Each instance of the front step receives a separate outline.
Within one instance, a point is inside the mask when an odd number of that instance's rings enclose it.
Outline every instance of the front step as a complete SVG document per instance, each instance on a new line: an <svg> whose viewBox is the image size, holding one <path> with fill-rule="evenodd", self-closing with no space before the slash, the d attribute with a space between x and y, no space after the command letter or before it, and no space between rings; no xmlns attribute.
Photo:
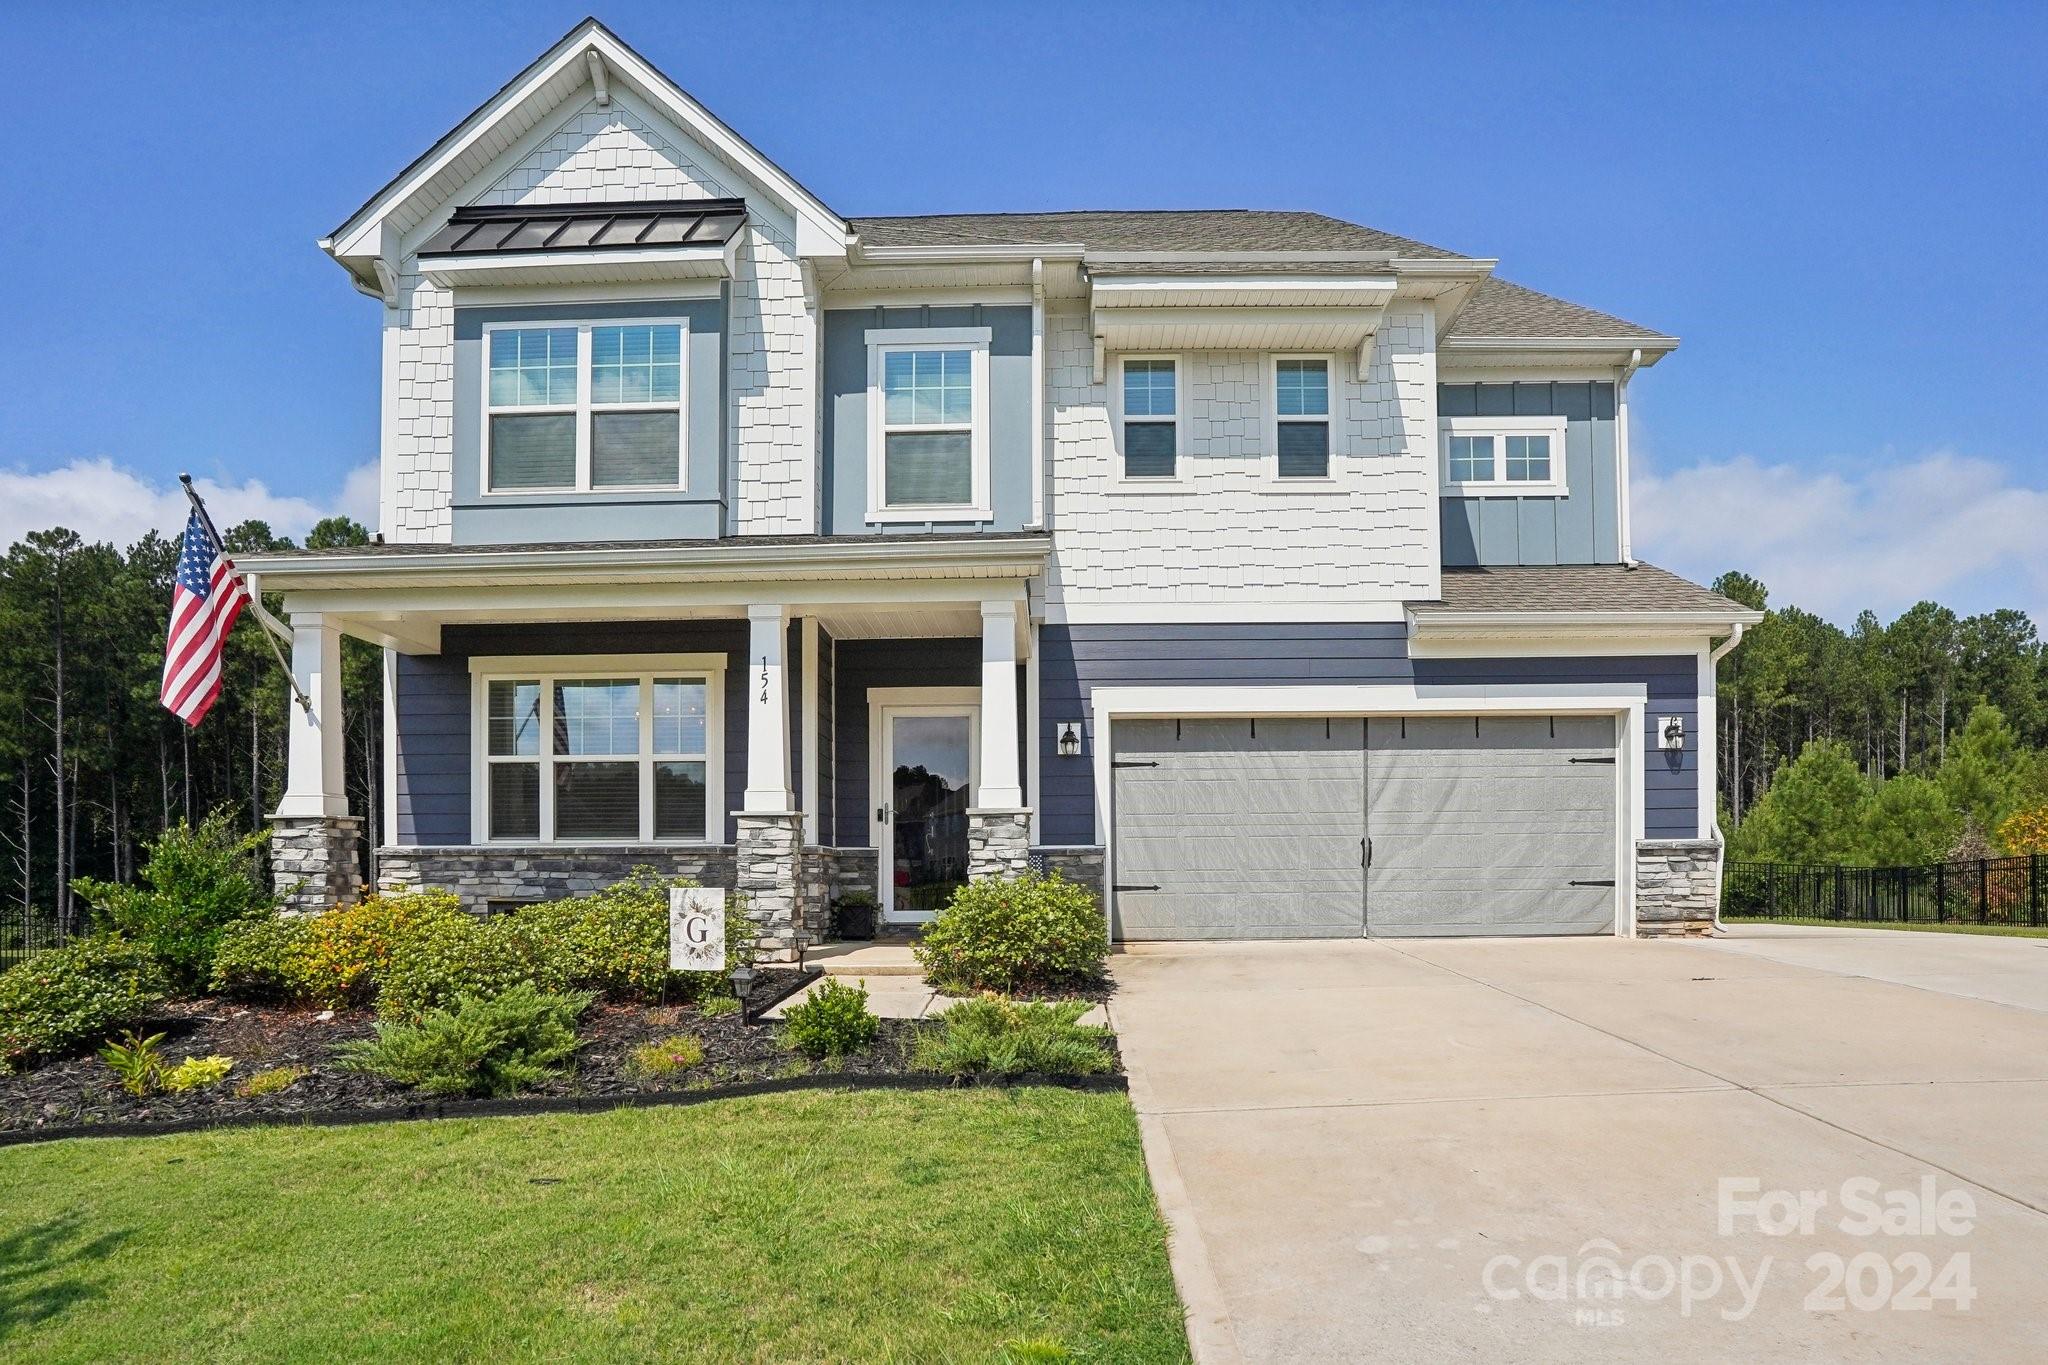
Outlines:
<svg viewBox="0 0 2048 1365"><path fill-rule="evenodd" d="M914 957L911 944L901 941L828 943L811 948L805 953L805 965L821 969L826 975L848 977L917 977L923 974Z"/></svg>

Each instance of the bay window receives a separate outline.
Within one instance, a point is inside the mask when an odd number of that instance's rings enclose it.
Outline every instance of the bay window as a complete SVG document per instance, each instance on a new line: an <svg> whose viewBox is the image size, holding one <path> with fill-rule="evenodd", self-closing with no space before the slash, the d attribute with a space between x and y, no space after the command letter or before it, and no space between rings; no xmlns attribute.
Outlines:
<svg viewBox="0 0 2048 1365"><path fill-rule="evenodd" d="M587 843L720 842L723 834L721 691L723 661L720 656L664 656L598 661L580 658L476 660L479 727L477 800L473 803L483 842Z"/></svg>
<svg viewBox="0 0 2048 1365"><path fill-rule="evenodd" d="M686 325L678 321L635 321L541 326L499 326L486 328L485 485L488 493L682 488L684 482Z"/></svg>
<svg viewBox="0 0 2048 1365"><path fill-rule="evenodd" d="M929 521L984 520L989 517L989 330L985 328L874 330L869 333L869 521Z"/></svg>

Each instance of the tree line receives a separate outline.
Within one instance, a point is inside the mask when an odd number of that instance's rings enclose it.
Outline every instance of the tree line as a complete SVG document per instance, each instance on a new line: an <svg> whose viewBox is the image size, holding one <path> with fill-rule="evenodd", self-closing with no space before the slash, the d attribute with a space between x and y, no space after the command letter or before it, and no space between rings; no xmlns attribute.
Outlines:
<svg viewBox="0 0 2048 1365"><path fill-rule="evenodd" d="M129 883L143 848L170 826L197 822L214 809L231 810L238 825L259 830L282 795L290 690L253 614L246 611L226 642L220 695L200 726L190 730L158 703L179 536L151 532L125 550L58 528L29 534L0 560L0 906L14 907L0 922L18 935L32 919L67 933L80 928L86 908L71 889L76 877ZM373 646L344 641L347 784L352 807L365 818L365 857L375 844L382 694L379 654ZM230 555L294 548L292 541L253 519L230 528L222 537ZM314 526L305 548L329 548L368 543L366 529L346 517L331 517Z"/></svg>
<svg viewBox="0 0 2048 1365"><path fill-rule="evenodd" d="M2048 652L2026 612L2008 609L1967 616L1923 600L1887 624L1866 609L1847 631L1795 606L1772 608L1762 582L1733 571L1715 580L1715 589L1765 616L1719 664L1717 751L1722 822L1732 859L1892 865L2030 852L2035 822L2014 819L2048 804Z"/></svg>

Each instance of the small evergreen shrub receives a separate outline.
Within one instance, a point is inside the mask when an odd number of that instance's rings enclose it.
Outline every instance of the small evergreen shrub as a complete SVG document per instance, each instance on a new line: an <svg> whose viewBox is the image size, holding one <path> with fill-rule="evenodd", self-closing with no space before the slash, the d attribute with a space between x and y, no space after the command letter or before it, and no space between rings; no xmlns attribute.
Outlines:
<svg viewBox="0 0 2048 1365"><path fill-rule="evenodd" d="M384 975L407 942L452 925L474 922L453 894L438 889L415 892L371 895L352 905L333 909L305 920L303 945L286 956L287 977L295 999L334 1008L368 1002L378 991Z"/></svg>
<svg viewBox="0 0 2048 1365"><path fill-rule="evenodd" d="M217 1085L226 1079L234 1064L234 1058L216 1054L203 1057L186 1057L180 1064L161 1070L159 1081L166 1092L177 1093Z"/></svg>
<svg viewBox="0 0 2048 1365"><path fill-rule="evenodd" d="M729 988L724 973L677 973L669 970L669 895L671 888L696 886L689 878L663 878L648 868L639 868L627 879L590 895L521 908L503 919L504 930L526 941L531 958L544 962L570 987L595 991L612 1000L697 999ZM753 961L753 936L743 897L729 894L726 918L728 968Z"/></svg>
<svg viewBox="0 0 2048 1365"><path fill-rule="evenodd" d="M647 1080L663 1080L672 1079L703 1061L704 1053L701 1043L687 1035L677 1035L636 1047L631 1055L630 1068L635 1075Z"/></svg>
<svg viewBox="0 0 2048 1365"><path fill-rule="evenodd" d="M464 995L449 1007L434 1009L415 1023L379 1022L376 1038L354 1040L337 1047L336 1056L342 1068L373 1074L432 1093L495 1096L510 1094L542 1083L556 1075L576 1051L575 1023L594 998L588 993L551 993L521 982L488 999Z"/></svg>
<svg viewBox="0 0 2048 1365"><path fill-rule="evenodd" d="M289 1003L297 1000L300 986L298 963L302 958L308 935L307 919L274 915L242 920L226 926L216 945L208 988L215 993L241 1000L263 1003Z"/></svg>
<svg viewBox="0 0 2048 1365"><path fill-rule="evenodd" d="M1106 921L1092 892L1057 875L1026 874L1017 878L988 878L962 886L929 926L914 951L930 982L943 991L1032 991L1096 980L1102 975L1109 948Z"/></svg>
<svg viewBox="0 0 2048 1365"><path fill-rule="evenodd" d="M145 1094L156 1085L163 1072L163 1062L160 1047L166 1035L160 1032L143 1038L132 1030L128 1030L119 1041L109 1041L100 1050L99 1055L129 1093L138 1097Z"/></svg>
<svg viewBox="0 0 2048 1365"><path fill-rule="evenodd" d="M241 1098L254 1098L282 1092L297 1082L305 1073L305 1069L297 1066L283 1066L259 1071L238 1084L234 1093Z"/></svg>
<svg viewBox="0 0 2048 1365"><path fill-rule="evenodd" d="M217 943L228 924L268 912L274 901L259 876L256 854L268 842L268 830L240 836L225 807L205 817L197 828L183 823L165 830L151 846L136 884L118 884L77 877L72 889L96 908L107 926L146 947L170 972L177 988L196 989L208 980Z"/></svg>
<svg viewBox="0 0 2048 1365"><path fill-rule="evenodd" d="M1089 1001L1017 1002L993 994L955 1003L932 1022L920 1027L913 1049L913 1068L948 1075L1091 1075L1109 1071L1113 1066L1108 1030L1076 1022L1090 1007Z"/></svg>
<svg viewBox="0 0 2048 1365"><path fill-rule="evenodd" d="M0 1062L13 1065L103 1040L115 1029L141 1021L166 1000L171 984L168 973L148 949L115 935L98 935L38 954L0 974Z"/></svg>
<svg viewBox="0 0 2048 1365"><path fill-rule="evenodd" d="M522 985L541 992L562 991L568 984L564 973L536 953L532 940L509 929L509 919L479 920L465 913L433 925L400 939L382 973L376 1008L381 1019L415 1022L464 998L489 999Z"/></svg>
<svg viewBox="0 0 2048 1365"><path fill-rule="evenodd" d="M864 986L852 986L833 978L826 978L807 998L791 1006L785 1013L784 1036L788 1046L811 1057L839 1057L872 1045L879 1033L879 1019L868 1009L868 996Z"/></svg>

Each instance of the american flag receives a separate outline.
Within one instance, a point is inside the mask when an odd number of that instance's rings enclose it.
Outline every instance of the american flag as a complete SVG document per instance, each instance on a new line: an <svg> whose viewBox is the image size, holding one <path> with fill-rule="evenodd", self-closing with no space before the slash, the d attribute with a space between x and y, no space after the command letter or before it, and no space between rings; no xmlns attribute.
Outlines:
<svg viewBox="0 0 2048 1365"><path fill-rule="evenodd" d="M196 728L219 694L224 644L247 599L245 589L231 562L194 509L183 536L176 571L161 694L162 704L189 725Z"/></svg>

